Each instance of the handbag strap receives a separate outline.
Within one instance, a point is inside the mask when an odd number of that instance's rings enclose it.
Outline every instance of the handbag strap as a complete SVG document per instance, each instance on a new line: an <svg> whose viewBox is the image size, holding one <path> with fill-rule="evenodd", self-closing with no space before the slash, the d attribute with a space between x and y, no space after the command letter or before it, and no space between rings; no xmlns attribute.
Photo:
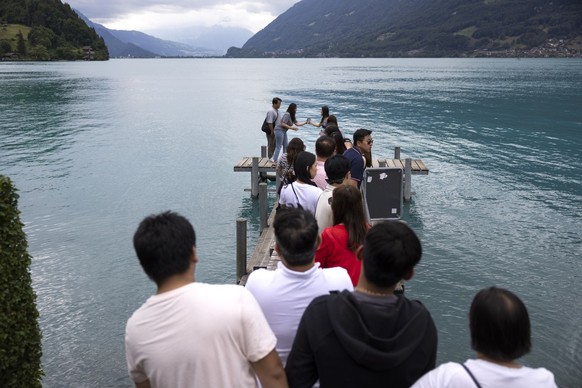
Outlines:
<svg viewBox="0 0 582 388"><path fill-rule="evenodd" d="M481 386L472 373L465 364L461 364L461 365L466 371L470 376L473 381L477 387L478 388L482 388Z"/></svg>
<svg viewBox="0 0 582 388"><path fill-rule="evenodd" d="M302 206L298 197L294 188L293 182L292 181L291 186L296 198L298 207L299 208L303 209L303 206Z"/></svg>

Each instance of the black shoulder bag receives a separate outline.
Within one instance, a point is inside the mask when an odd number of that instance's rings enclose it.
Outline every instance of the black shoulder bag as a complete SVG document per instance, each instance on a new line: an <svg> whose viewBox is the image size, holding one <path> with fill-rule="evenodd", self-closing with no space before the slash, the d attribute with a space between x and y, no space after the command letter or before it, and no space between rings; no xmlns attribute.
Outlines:
<svg viewBox="0 0 582 388"><path fill-rule="evenodd" d="M271 131L268 123L267 122L268 112L267 115L261 127L261 130L266 133L270 133ZM278 111L277 114L275 118L275 121L272 123L273 127L274 128L276 121L278 117Z"/></svg>

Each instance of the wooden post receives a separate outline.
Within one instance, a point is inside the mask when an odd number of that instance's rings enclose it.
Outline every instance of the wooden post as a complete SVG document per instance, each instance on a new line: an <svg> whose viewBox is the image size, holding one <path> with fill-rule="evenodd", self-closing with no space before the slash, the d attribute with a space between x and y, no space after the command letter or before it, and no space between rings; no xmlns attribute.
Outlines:
<svg viewBox="0 0 582 388"><path fill-rule="evenodd" d="M400 155L401 148L400 146L396 146L394 150L394 159L395 159L399 160L401 156Z"/></svg>
<svg viewBox="0 0 582 388"><path fill-rule="evenodd" d="M259 171L258 166L259 158L257 157L253 157L252 159L251 180L251 193L252 197L256 198L258 196L259 192Z"/></svg>
<svg viewBox="0 0 582 388"><path fill-rule="evenodd" d="M237 284L243 276L246 275L247 269L247 220L244 218L238 218L236 222L236 270Z"/></svg>
<svg viewBox="0 0 582 388"><path fill-rule="evenodd" d="M267 156L267 146L261 146L261 158L266 158ZM261 181L265 181L267 178L267 173L264 172L259 174L260 180Z"/></svg>
<svg viewBox="0 0 582 388"><path fill-rule="evenodd" d="M405 171L404 194L404 201L406 202L410 202L411 200L411 179L412 159L410 158L406 158L405 161Z"/></svg>
<svg viewBox="0 0 582 388"><path fill-rule="evenodd" d="M259 184L259 203L260 225L260 234L267 226L267 203L268 199L267 194L267 183L264 182Z"/></svg>
<svg viewBox="0 0 582 388"><path fill-rule="evenodd" d="M378 160L379 164L379 167L386 167L387 165L387 161L384 159L380 159L382 160Z"/></svg>

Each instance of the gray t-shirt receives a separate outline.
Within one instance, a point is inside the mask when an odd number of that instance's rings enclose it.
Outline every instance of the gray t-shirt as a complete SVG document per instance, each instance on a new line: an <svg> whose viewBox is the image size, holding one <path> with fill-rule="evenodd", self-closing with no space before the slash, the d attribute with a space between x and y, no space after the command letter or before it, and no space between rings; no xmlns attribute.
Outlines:
<svg viewBox="0 0 582 388"><path fill-rule="evenodd" d="M287 131L288 129L281 126L282 123L286 124L288 126L292 126L296 123L292 121L292 120L289 112L285 112L282 117L281 120L279 120L276 126L276 129L281 129L279 130Z"/></svg>
<svg viewBox="0 0 582 388"><path fill-rule="evenodd" d="M273 124L274 128L276 128L278 124L280 126L281 116L277 110L273 108L269 111L268 111L266 120L268 124L269 123Z"/></svg>

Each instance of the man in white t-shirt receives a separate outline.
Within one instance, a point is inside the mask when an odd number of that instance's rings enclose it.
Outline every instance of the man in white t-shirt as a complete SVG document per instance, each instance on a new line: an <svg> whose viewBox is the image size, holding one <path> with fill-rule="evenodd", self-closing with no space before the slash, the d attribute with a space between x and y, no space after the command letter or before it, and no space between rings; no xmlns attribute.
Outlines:
<svg viewBox="0 0 582 388"><path fill-rule="evenodd" d="M128 319L125 337L126 358L130 376L138 388L147 387L256 387L258 378L263 387L288 387L283 367L275 349L276 339L254 297L243 287L232 285L212 285L195 282L195 268L198 261L194 229L187 219L173 212L167 212L147 217L141 222L134 236L134 247L143 270L157 284L157 291Z"/></svg>
<svg viewBox="0 0 582 388"><path fill-rule="evenodd" d="M489 287L478 292L471 305L469 316L472 348L477 352L477 359L470 359L462 364L452 362L446 363L427 373L414 384L411 388L444 388L487 387L537 388L557 388L556 384L552 373L544 368L530 368L519 364L515 361L530 352L531 346L531 330L529 316L526 308L522 301L514 294L507 290L495 287Z"/></svg>
<svg viewBox="0 0 582 388"><path fill-rule="evenodd" d="M317 221L320 236L324 229L333 225L333 214L331 208L331 204L333 191L338 185L345 184L350 180L350 162L344 155L335 155L326 160L325 165L324 165L327 177L327 185L319 197L316 208L315 216Z"/></svg>
<svg viewBox="0 0 582 388"><path fill-rule="evenodd" d="M347 271L341 267L324 269L319 268L319 263L314 263L314 254L319 242L318 229L314 216L308 211L296 208L289 208L278 211L273 224L276 242L275 249L281 259L277 269L272 271L261 269L253 271L247 280L246 287L256 298L277 338L277 350L284 365L292 345L299 322L306 307L315 297L326 294L332 291L352 290L353 286Z"/></svg>
<svg viewBox="0 0 582 388"><path fill-rule="evenodd" d="M327 177L325 169L325 164L326 160L335 154L336 145L335 140L331 137L326 135L322 135L316 140L315 147L317 170L315 177L314 176L313 181L320 189L325 190L327 183L326 181Z"/></svg>

